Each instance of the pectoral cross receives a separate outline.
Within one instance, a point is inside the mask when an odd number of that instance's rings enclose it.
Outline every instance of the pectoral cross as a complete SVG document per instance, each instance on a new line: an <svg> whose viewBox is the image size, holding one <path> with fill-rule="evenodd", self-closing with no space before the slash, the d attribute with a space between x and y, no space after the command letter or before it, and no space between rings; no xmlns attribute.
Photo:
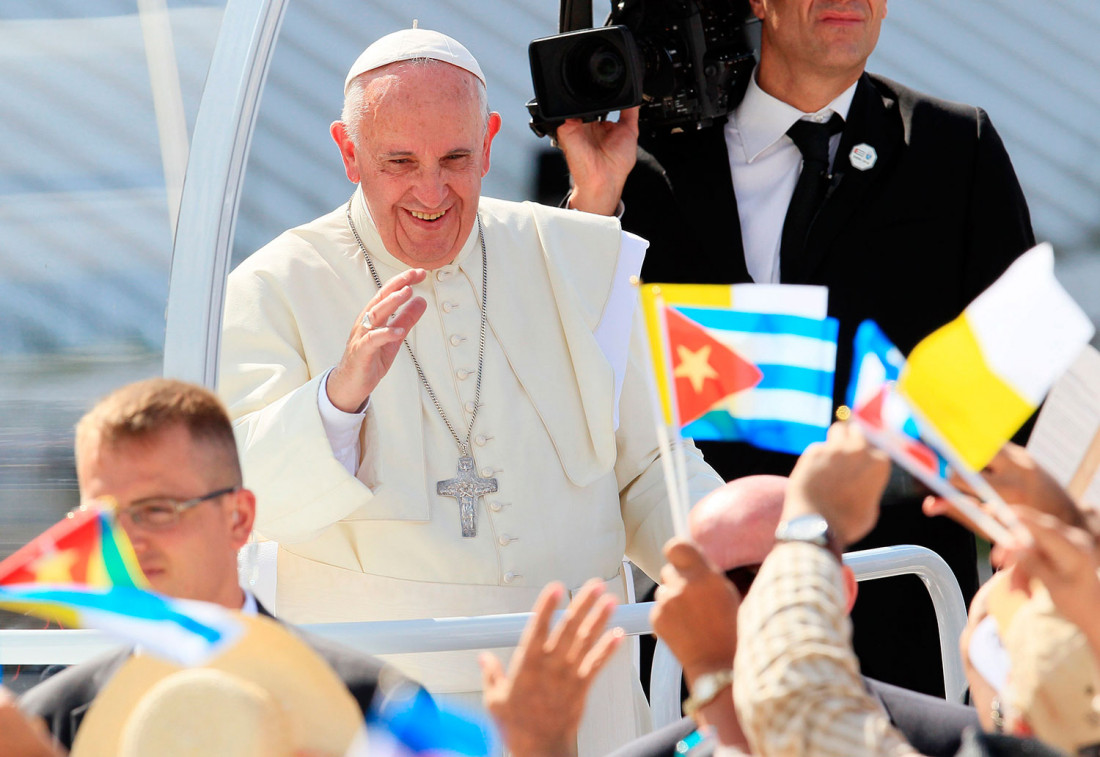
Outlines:
<svg viewBox="0 0 1100 757"><path fill-rule="evenodd" d="M480 497L498 490L497 479L479 477L474 470L475 465L472 456L464 456L459 457L456 477L437 482L437 494L456 498L460 508L460 517L463 537L472 537L477 535L477 502Z"/></svg>

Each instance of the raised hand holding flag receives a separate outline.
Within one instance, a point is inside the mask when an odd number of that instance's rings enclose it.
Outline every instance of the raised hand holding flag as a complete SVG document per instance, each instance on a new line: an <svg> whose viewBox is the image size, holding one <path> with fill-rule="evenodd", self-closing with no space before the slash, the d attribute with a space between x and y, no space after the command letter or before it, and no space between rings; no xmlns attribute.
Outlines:
<svg viewBox="0 0 1100 757"><path fill-rule="evenodd" d="M912 413L906 402L897 392L895 382L905 364L904 357L873 321L864 321L858 328L854 342L852 378L847 394L852 409L851 420L858 424L870 442L889 454L894 461L935 493L950 503L968 520L996 541L1002 541L1010 536L1005 527L947 481L947 462L937 451L922 440Z"/></svg>

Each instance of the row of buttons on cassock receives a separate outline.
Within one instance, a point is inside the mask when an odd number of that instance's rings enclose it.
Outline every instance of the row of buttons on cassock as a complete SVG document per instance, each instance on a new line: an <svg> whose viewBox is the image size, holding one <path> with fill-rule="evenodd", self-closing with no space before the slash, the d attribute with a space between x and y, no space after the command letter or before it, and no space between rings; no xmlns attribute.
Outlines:
<svg viewBox="0 0 1100 757"><path fill-rule="evenodd" d="M459 303L445 299L441 304L441 308L446 315L459 308ZM493 437L485 434L477 434L473 440L474 444L483 448ZM507 546L514 541L518 541L519 537L503 534L498 537L498 545ZM495 513L499 513L508 503L503 503L494 500L487 503L488 509ZM440 282L447 281L453 274L453 270L436 270L436 279ZM461 368L456 371L456 375L459 380L465 380L475 374L472 370ZM458 346L465 342L467 338L460 334L452 334L449 339L452 346ZM514 571L509 571L504 574L503 579L505 583L511 583L522 576ZM483 467L480 474L484 477L491 477L502 470L488 467ZM472 414L475 409L475 404L472 400L465 403L464 408L467 414Z"/></svg>

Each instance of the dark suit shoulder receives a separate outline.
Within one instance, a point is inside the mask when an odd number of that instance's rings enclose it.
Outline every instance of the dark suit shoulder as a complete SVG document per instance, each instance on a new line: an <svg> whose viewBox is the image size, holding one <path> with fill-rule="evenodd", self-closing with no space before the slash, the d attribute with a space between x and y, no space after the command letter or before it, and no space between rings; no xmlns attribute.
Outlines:
<svg viewBox="0 0 1100 757"><path fill-rule="evenodd" d="M952 757L960 747L964 730L968 727L979 728L977 713L973 708L905 689L865 677L864 681L868 690L885 709L892 723L918 752L929 757ZM677 757L677 744L696 729L696 722L686 717L631 742L612 753L609 757ZM710 744L702 753L709 754L713 748Z"/></svg>
<svg viewBox="0 0 1100 757"><path fill-rule="evenodd" d="M973 707L955 703L869 678L864 678L868 688L882 703L892 722L918 752L929 757L952 757L961 747L963 732L969 727L980 729L977 713Z"/></svg>
<svg viewBox="0 0 1100 757"><path fill-rule="evenodd" d="M923 139L932 139L958 144L960 139L975 140L994 130L986 112L980 107L939 98L916 90L884 77L868 73L864 79L885 99L894 101L903 122L907 127L907 142L915 135Z"/></svg>
<svg viewBox="0 0 1100 757"><path fill-rule="evenodd" d="M109 651L86 662L63 670L25 692L19 701L20 708L26 713L41 717L45 720L50 731L67 749L71 748L73 739L85 712L102 688L131 654L131 649L123 647Z"/></svg>
<svg viewBox="0 0 1100 757"><path fill-rule="evenodd" d="M369 711L381 678L385 675L388 684L388 680L401 681L400 674L376 659L325 637L306 631L299 627L278 619L262 603L257 603L257 610L260 615L276 620L305 643L327 663L341 679L359 705L365 716Z"/></svg>
<svg viewBox="0 0 1100 757"><path fill-rule="evenodd" d="M655 730L624 745L607 756L610 757L677 757L677 744L696 730L698 726L692 718L685 717L679 720Z"/></svg>
<svg viewBox="0 0 1100 757"><path fill-rule="evenodd" d="M369 711L380 687L384 692L390 692L403 685L420 685L410 681L394 668L372 657L330 639L294 627L294 632L316 652L337 674L357 702L365 716Z"/></svg>

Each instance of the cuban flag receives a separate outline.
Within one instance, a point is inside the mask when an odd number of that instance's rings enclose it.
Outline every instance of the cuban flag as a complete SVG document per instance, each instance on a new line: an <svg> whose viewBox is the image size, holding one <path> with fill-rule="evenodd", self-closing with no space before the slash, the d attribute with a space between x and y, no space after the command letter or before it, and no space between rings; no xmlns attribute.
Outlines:
<svg viewBox="0 0 1100 757"><path fill-rule="evenodd" d="M712 339L722 343L759 371L759 380L751 386L720 398L709 410L683 427L683 435L698 440L741 441L766 449L799 455L811 443L823 441L832 419L832 397L836 357L837 320L827 317L827 288L816 286L756 284L722 285L693 285L659 284L661 295L666 305L702 328Z"/></svg>
<svg viewBox="0 0 1100 757"><path fill-rule="evenodd" d="M922 441L916 419L904 398L897 391L896 382L905 364L905 358L874 322L867 319L858 328L854 340L852 378L847 391L847 401L852 410L852 416L875 442L912 473L944 479L948 476L948 464L944 457Z"/></svg>

